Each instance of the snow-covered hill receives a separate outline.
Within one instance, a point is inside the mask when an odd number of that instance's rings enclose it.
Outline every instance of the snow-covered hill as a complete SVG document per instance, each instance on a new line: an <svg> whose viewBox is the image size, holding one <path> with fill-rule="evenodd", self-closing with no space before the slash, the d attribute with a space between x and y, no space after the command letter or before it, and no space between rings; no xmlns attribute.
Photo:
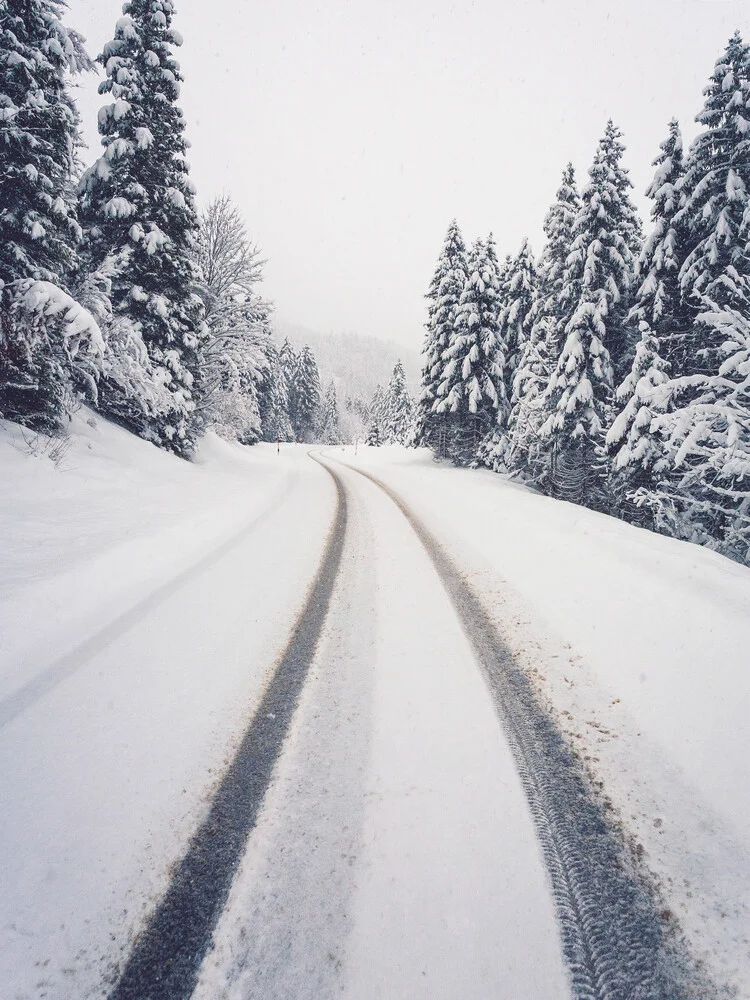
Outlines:
<svg viewBox="0 0 750 1000"><path fill-rule="evenodd" d="M282 342L285 337L298 349L307 344L313 350L321 372L321 377L324 385L330 380L334 380L339 398L343 400L347 395L358 396L369 402L377 384L385 387L399 358L404 366L412 393L416 393L419 379L421 340L421 330L415 340L414 347L410 349L389 341L352 333L340 334L323 334L295 324L276 319L274 323L277 339Z"/></svg>

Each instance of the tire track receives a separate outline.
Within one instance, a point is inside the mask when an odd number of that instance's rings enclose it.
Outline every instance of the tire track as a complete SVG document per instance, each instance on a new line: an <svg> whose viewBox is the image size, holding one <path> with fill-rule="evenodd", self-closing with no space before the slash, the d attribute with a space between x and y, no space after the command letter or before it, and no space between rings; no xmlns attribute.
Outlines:
<svg viewBox="0 0 750 1000"><path fill-rule="evenodd" d="M97 632L55 661L30 680L0 701L0 729L7 725L76 672L102 650L125 634L145 615L153 612L182 587L216 564L281 506L291 493L298 476L296 472L267 507L226 540L178 574L164 583Z"/></svg>
<svg viewBox="0 0 750 1000"><path fill-rule="evenodd" d="M585 772L508 648L482 604L433 535L393 490L373 475L341 462L379 487L401 511L424 546L454 606L485 677L516 762L540 842L551 885L561 931L563 950L576 1000L689 1000L710 995L697 982L697 972L678 944L666 936L656 902L644 873L637 871L618 835L608 824L603 809L589 787Z"/></svg>
<svg viewBox="0 0 750 1000"><path fill-rule="evenodd" d="M324 624L342 556L347 522L347 503L343 484L333 476L336 488L336 510L322 560L292 634L240 746L215 795L207 817L192 838L186 852L173 875L166 892L134 946L119 978L109 994L109 1000L187 1000L194 991L200 967L210 945L213 932L227 899L234 875L256 822L292 720Z"/></svg>

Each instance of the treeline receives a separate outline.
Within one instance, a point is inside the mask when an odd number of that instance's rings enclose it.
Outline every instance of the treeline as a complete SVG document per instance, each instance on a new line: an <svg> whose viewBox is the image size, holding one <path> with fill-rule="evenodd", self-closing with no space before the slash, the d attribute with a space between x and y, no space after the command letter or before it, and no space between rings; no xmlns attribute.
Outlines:
<svg viewBox="0 0 750 1000"><path fill-rule="evenodd" d="M80 398L145 439L187 458L207 427L249 445L260 439L338 442L342 437L335 385L321 386L317 363L309 348L276 347L270 332L271 304L259 294L264 262L231 198L222 195L198 213L186 155L185 123L177 104L182 76L173 52L183 41L173 26L173 0L130 0L97 61L105 72L98 91L109 99L97 116L103 154L82 175L80 119L70 86L71 75L94 69L79 34L64 25L60 0L30 0L23 4L0 4L0 150L0 416L38 431L61 433ZM370 404L347 398L345 405L365 426L371 422Z"/></svg>
<svg viewBox="0 0 750 1000"><path fill-rule="evenodd" d="M629 193L632 185L622 162L621 132L609 121L580 194L570 164L545 220L546 246L537 260L525 241L517 255L498 262L493 237L478 240L467 253L458 225L451 223L428 294L429 309L418 414L418 440L459 464L481 465L518 475L547 494L604 511L674 536L700 542L744 562L750 557L750 50L736 33L714 67L697 120L703 129L685 154L678 123L673 120L655 162L656 172L647 193L653 202L650 230L646 239Z"/></svg>

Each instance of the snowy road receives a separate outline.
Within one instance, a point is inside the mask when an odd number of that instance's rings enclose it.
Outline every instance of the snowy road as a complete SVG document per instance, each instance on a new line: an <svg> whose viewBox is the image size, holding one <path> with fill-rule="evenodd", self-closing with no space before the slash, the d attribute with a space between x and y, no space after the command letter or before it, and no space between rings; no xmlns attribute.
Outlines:
<svg viewBox="0 0 750 1000"><path fill-rule="evenodd" d="M100 627L62 636L57 654L8 688L0 708L0 767L4 775L0 828L5 883L0 894L4 980L11 998L158 1000L276 998L536 998L591 997L597 1000L675 1000L684 995L668 969L650 899L621 867L618 849L553 723L512 661L464 577L399 496L325 453L314 462L299 449L252 459L255 492L233 509L231 531L114 617L89 608Z"/></svg>

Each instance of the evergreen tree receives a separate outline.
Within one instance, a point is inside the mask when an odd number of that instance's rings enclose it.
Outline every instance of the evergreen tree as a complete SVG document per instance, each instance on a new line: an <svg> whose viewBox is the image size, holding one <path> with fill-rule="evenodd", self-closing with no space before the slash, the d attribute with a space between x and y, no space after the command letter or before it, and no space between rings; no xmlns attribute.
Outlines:
<svg viewBox="0 0 750 1000"><path fill-rule="evenodd" d="M287 382L281 361L280 352L270 338L265 346L266 364L257 388L259 414L261 422L261 433L263 441L294 441L294 433L289 414L289 400Z"/></svg>
<svg viewBox="0 0 750 1000"><path fill-rule="evenodd" d="M307 345L296 355L286 342L282 349L282 360L287 378L289 398L290 416L296 440L309 443L317 439L319 431L321 407L321 383L317 363L311 349Z"/></svg>
<svg viewBox="0 0 750 1000"><path fill-rule="evenodd" d="M677 223L689 232L691 249L681 268L680 280L683 297L696 311L704 311L709 302L721 308L744 308L744 289L742 279L750 276L750 142L748 135L750 108L750 50L737 32L730 40L723 55L717 62L706 90L704 107L695 120L705 127L691 146L680 188L684 204L676 218ZM697 323L685 356L684 373L712 375L723 361L719 328L714 324Z"/></svg>
<svg viewBox="0 0 750 1000"><path fill-rule="evenodd" d="M386 390L382 406L382 438L385 443L395 443L405 445L409 443L412 429L413 413L413 403L408 389L405 372L403 365L399 359L394 367L392 375Z"/></svg>
<svg viewBox="0 0 750 1000"><path fill-rule="evenodd" d="M468 266L469 275L457 312L456 333L444 356L446 362L435 408L437 413L452 414L452 439L449 446L450 458L459 463L471 463L476 459L480 443L505 417L507 404L503 379L505 361L499 337L497 271L484 242L478 240L472 249Z"/></svg>
<svg viewBox="0 0 750 1000"><path fill-rule="evenodd" d="M79 118L68 89L67 74L91 68L80 36L61 22L64 4L55 0L31 0L0 5L0 147L2 154L0 184L0 415L34 428L51 432L61 431L81 382L90 399L96 399L96 386L103 359L101 334L97 325L68 295L69 276L76 266L80 228L76 217L73 178L79 141Z"/></svg>
<svg viewBox="0 0 750 1000"><path fill-rule="evenodd" d="M380 432L377 420L374 417L370 422L367 431L365 442L366 446L371 446L378 447L381 443L380 436Z"/></svg>
<svg viewBox="0 0 750 1000"><path fill-rule="evenodd" d="M63 0L28 0L22 3L4 3L0 12L0 65L3 71L0 86L0 148L3 154L0 175L0 287L18 279L34 278L63 285L76 265L76 247L80 237L72 179L76 168L76 152L80 143L78 114L68 89L67 75L91 68L81 37L62 23Z"/></svg>
<svg viewBox="0 0 750 1000"><path fill-rule="evenodd" d="M544 221L544 232L548 240L538 262L538 293L531 311L531 321L534 328L533 339L547 346L549 360L553 371L565 339L564 328L571 314L566 277L567 260L572 246L575 221L581 208L581 202L577 189L573 165L569 163L563 173L561 185Z"/></svg>
<svg viewBox="0 0 750 1000"><path fill-rule="evenodd" d="M572 249L566 263L564 278L572 314L565 328L566 339L545 394L543 406L548 414L541 428L542 437L547 438L552 452L553 476L552 489L556 494L577 501L601 502L604 435L610 421L615 373L612 358L618 366L629 368L629 332L626 322L632 284L634 255L640 243L640 226L627 192L631 184L620 162L625 147L619 141L621 135L610 120L600 142L574 225Z"/></svg>
<svg viewBox="0 0 750 1000"><path fill-rule="evenodd" d="M336 387L332 380L327 385L321 408L321 419L320 438L323 443L329 445L341 444L341 435Z"/></svg>
<svg viewBox="0 0 750 1000"><path fill-rule="evenodd" d="M650 429L664 445L666 470L646 496L658 523L679 535L709 544L746 561L750 537L750 259L747 248L750 243L750 143L747 136L750 117L750 51L736 33L716 65L705 93L705 105L697 119L704 127L691 148L681 185L683 207L675 219L688 232L692 247L679 273L683 300L698 310L682 363L658 391L659 408Z"/></svg>
<svg viewBox="0 0 750 1000"><path fill-rule="evenodd" d="M669 123L669 133L654 161L655 175L646 193L653 200L651 233L645 242L636 266L637 297L630 314L631 321L638 323L641 333L632 368L617 390L616 400L620 410L607 434L606 442L610 452L614 453L613 470L614 487L621 492L627 492L625 503L640 490L653 486L653 479L665 465L663 440L651 430L653 418L659 410L662 397L656 390L668 381L669 357L673 370L681 372L687 362L694 312L683 304L679 278L680 271L688 251L688 235L684 226L677 221L679 209L679 189L683 174L682 138L677 120ZM644 515L630 508L630 518L644 523Z"/></svg>
<svg viewBox="0 0 750 1000"><path fill-rule="evenodd" d="M113 38L98 58L107 73L99 93L112 95L112 103L101 109L98 122L105 154L85 173L80 186L82 211L87 233L87 259L93 268L112 253L121 255L121 265L112 283L114 313L127 316L139 328L153 363L165 370L172 395L170 411L152 419L111 390L102 396L103 408L146 437L183 455L190 454L196 433L195 399L200 393L199 376L205 332L202 301L194 289L197 277L192 255L197 223L187 165L183 115L177 104L182 76L171 50L182 43L179 34L171 27L175 7L172 0L127 0Z"/></svg>
<svg viewBox="0 0 750 1000"><path fill-rule="evenodd" d="M610 451L614 452L613 470L623 488L633 493L652 484L653 479L665 468L664 446L652 429L652 421L665 405L665 396L658 390L668 382L667 365L659 354L659 342L645 319L642 323L642 336L637 346L632 370L617 390L616 397L621 409L607 433L606 443Z"/></svg>
<svg viewBox="0 0 750 1000"><path fill-rule="evenodd" d="M509 260L502 279L504 298L499 317L500 338L503 345L505 360L504 376L506 395L510 400L515 372L519 364L530 332L532 307L534 303L537 289L537 277L534 259L527 239L525 239L517 256Z"/></svg>
<svg viewBox="0 0 750 1000"><path fill-rule="evenodd" d="M565 338L564 329L570 314L570 305L565 282L566 264L573 240L573 227L581 205L576 185L573 165L569 163L564 170L556 198L545 217L544 228L547 242L538 261L536 291L528 316L529 334L524 353L514 373L512 390L511 443L508 462L512 468L523 472L526 478L548 488L551 469L550 439L542 439L540 429L551 414L545 409L547 385L556 367Z"/></svg>
<svg viewBox="0 0 750 1000"><path fill-rule="evenodd" d="M439 454L445 454L448 419L447 414L435 412L438 389L443 377L444 355L455 335L457 310L467 277L466 248L457 223L454 219L448 229L443 248L427 296L429 302L427 327L422 356L421 394L418 401L416 419L418 440L423 444L434 449Z"/></svg>
<svg viewBox="0 0 750 1000"><path fill-rule="evenodd" d="M653 163L656 168L654 177L645 194L654 201L651 212L652 230L644 244L635 269L637 293L629 318L639 327L644 321L659 341L659 352L679 371L683 370L690 350L688 341L696 310L684 304L680 283L680 272L690 249L690 235L680 217L680 191L684 171L682 138L678 122L673 119L669 125L669 133Z"/></svg>

